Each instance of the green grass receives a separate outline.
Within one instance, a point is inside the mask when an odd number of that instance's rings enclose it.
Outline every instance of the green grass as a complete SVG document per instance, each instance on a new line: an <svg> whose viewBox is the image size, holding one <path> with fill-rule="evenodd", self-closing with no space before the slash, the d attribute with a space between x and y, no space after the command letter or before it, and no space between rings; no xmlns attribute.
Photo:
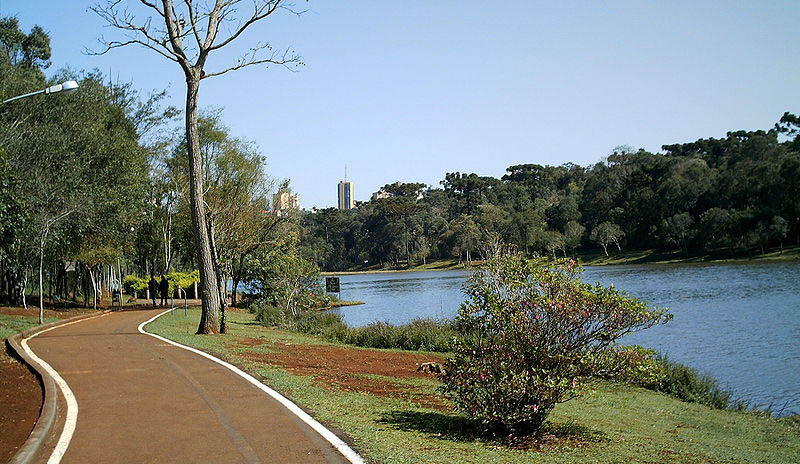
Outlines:
<svg viewBox="0 0 800 464"><path fill-rule="evenodd" d="M615 250L608 249L610 256L605 256L602 251L578 252L578 258L586 265L651 264L682 263L703 263L708 262L723 263L727 262L796 261L800 260L800 247L786 247L783 252L775 250L762 254L753 255L745 253L732 251L727 249L686 256L681 251L665 252L653 249L625 251L619 253Z"/></svg>
<svg viewBox="0 0 800 464"><path fill-rule="evenodd" d="M7 315L0 313L0 339L4 340L13 335L37 326L38 325L38 315L28 316ZM45 324L59 320L56 318L49 317L45 319Z"/></svg>
<svg viewBox="0 0 800 464"><path fill-rule="evenodd" d="M385 266L375 265L357 267L343 271L331 271L323 272L322 275L364 274L375 273L383 273L406 272L440 270L465 269L469 269L465 262L459 263L458 259L448 258L439 260L429 261L424 264L413 264L410 266L402 265L398 267L386 265ZM473 261L473 266L480 262Z"/></svg>
<svg viewBox="0 0 800 464"><path fill-rule="evenodd" d="M577 256L584 265L604 265L647 264L725 262L796 261L800 260L800 246L787 247L783 251L777 250L771 250L763 254L752 254L736 250L724 249L685 256L682 251L666 252L654 249L638 250L623 250L622 254L613 249L609 248L609 256L605 256L601 249L583 250L578 248ZM323 272L322 275L340 275L349 274L406 272L439 270L472 269L464 263L460 263L457 259L448 258L432 261L425 264L395 267L388 266L382 267L375 265L350 269L346 271L339 271ZM474 261L472 267L480 265L481 261Z"/></svg>
<svg viewBox="0 0 800 464"><path fill-rule="evenodd" d="M740 412L712 409L702 405L682 402L664 394L639 388L599 381L582 397L558 406L546 426L542 449L525 451L482 437L466 419L453 414L419 407L405 400L379 397L364 393L326 390L314 383L311 377L291 374L278 367L247 361L243 353L278 349L269 344L250 347L236 342L243 337L293 344L329 344L315 337L261 327L249 313L231 311L228 317L230 334L222 336L194 336L200 313L194 309L187 319L181 313L164 316L148 326L149 330L179 342L205 350L241 366L313 413L316 418L341 430L353 438L357 450L368 460L380 463L649 463L797 463L800 459L800 423L795 419L773 419ZM435 393L437 381L398 379L397 383L405 384L427 393Z"/></svg>

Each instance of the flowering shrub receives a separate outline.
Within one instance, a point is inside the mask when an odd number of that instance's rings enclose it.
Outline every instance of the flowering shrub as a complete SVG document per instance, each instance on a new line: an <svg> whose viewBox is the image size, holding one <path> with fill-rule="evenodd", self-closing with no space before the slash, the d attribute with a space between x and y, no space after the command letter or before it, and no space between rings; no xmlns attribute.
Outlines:
<svg viewBox="0 0 800 464"><path fill-rule="evenodd" d="M578 277L581 270L573 261L546 262L539 259L529 260L517 253L501 252L488 260L485 269L474 273L464 288L468 299L461 307L455 324L458 334L453 346L454 356L448 360L442 390L452 399L458 410L480 421L488 428L502 431L529 432L538 430L555 406L576 396L583 378L600 373L611 377L624 369L600 362L615 341L630 332L668 321L670 316L665 309L652 308L614 288L582 283Z"/></svg>

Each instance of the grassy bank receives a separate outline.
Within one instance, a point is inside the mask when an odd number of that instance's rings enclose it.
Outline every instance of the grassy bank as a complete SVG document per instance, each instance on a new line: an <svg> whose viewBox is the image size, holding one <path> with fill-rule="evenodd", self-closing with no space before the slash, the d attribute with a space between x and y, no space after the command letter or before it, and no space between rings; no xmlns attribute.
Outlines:
<svg viewBox="0 0 800 464"><path fill-rule="evenodd" d="M787 247L782 251L776 250L761 254L736 253L729 250L723 250L686 256L682 251L664 252L656 249L624 251L620 253L615 250L609 250L610 256L605 256L602 250L580 251L575 256L585 265L659 264L694 263L758 262L765 262L800 261L800 246ZM386 267L374 266L354 268L343 271L322 272L323 275L336 275L382 273L470 269L482 262L474 260L472 267L453 259L443 259L429 262L424 265L418 265L395 267Z"/></svg>
<svg viewBox="0 0 800 464"><path fill-rule="evenodd" d="M148 326L149 330L185 344L205 350L240 365L312 412L318 419L343 431L353 439L356 447L368 460L380 463L624 463L631 462L654 463L746 463L750 462L795 463L800 455L800 424L790 419L771 419L734 411L716 410L700 405L681 402L664 394L638 388L597 381L582 397L557 407L541 439L514 443L493 441L479 435L468 421L449 412L448 402L437 394L438 380L416 372L415 363L426 360L440 360L442 356L433 353L362 349L326 343L318 338L260 326L249 313L233 311L229 314L229 335L212 337L193 335L200 314L195 309L187 319L180 314L164 316Z"/></svg>
<svg viewBox="0 0 800 464"><path fill-rule="evenodd" d="M442 259L428 262L424 264L419 264L408 266L382 266L378 265L364 266L349 269L342 271L334 271L322 272L322 275L337 275L360 274L383 273L413 272L422 271L470 269L472 266L467 266L466 262L460 262L456 259ZM473 266L478 264L480 261L472 261Z"/></svg>
<svg viewBox="0 0 800 464"><path fill-rule="evenodd" d="M685 263L767 262L794 261L800 261L800 247L787 247L782 252L778 250L760 254L735 253L729 250L723 250L686 256L682 251L666 252L652 249L648 250L641 250L625 251L621 253L611 252L607 258L603 252L578 253L578 258L586 265L650 264Z"/></svg>

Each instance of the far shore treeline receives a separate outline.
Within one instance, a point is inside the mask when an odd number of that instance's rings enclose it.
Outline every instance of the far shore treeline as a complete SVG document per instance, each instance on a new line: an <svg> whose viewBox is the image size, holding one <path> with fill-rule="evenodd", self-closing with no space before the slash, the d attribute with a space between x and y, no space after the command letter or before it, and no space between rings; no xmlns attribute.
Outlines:
<svg viewBox="0 0 800 464"><path fill-rule="evenodd" d="M621 146L595 165L584 167L569 162L560 166L525 164L510 166L501 178L455 172L446 174L438 189L419 183L396 183L383 186L384 198L362 203L354 210L323 209L302 214L303 237L301 241L304 254L325 270L342 270L381 266L401 266L423 264L426 260L454 258L467 261L481 257L482 245L498 239L526 252L562 256L589 250L607 254L626 250L655 249L687 256L712 252L746 256L797 244L800 239L800 119L787 111L770 130L730 131L725 137L701 139L694 142L664 145L658 154Z"/></svg>

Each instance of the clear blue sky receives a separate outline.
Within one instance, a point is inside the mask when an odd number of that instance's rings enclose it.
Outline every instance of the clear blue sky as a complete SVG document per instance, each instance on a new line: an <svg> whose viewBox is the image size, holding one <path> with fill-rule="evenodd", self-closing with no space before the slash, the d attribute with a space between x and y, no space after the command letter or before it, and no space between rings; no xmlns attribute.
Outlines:
<svg viewBox="0 0 800 464"><path fill-rule="evenodd" d="M336 187L346 165L358 200L365 200L380 186L398 180L437 184L449 170L501 176L507 166L522 163L561 164L570 161L585 165L596 162L616 146L625 144L656 151L664 144L723 136L727 130L770 128L785 111L800 112L800 1L641 1L619 2L455 1L295 0L299 8L309 8L301 17L281 13L238 39L243 46L263 39L277 46L294 46L307 64L296 74L281 68L250 68L203 81L201 106L224 106L224 119L235 135L256 141L267 157L272 176L291 179L304 207L336 205ZM52 68L99 69L144 90L169 87L173 104L183 106L183 80L177 65L143 49L125 48L100 57L83 55L84 47L92 47L101 33L118 38L81 0L0 0L0 16L17 15L26 31L36 23L50 32L53 44ZM228 55L212 59L208 69L223 65Z"/></svg>

